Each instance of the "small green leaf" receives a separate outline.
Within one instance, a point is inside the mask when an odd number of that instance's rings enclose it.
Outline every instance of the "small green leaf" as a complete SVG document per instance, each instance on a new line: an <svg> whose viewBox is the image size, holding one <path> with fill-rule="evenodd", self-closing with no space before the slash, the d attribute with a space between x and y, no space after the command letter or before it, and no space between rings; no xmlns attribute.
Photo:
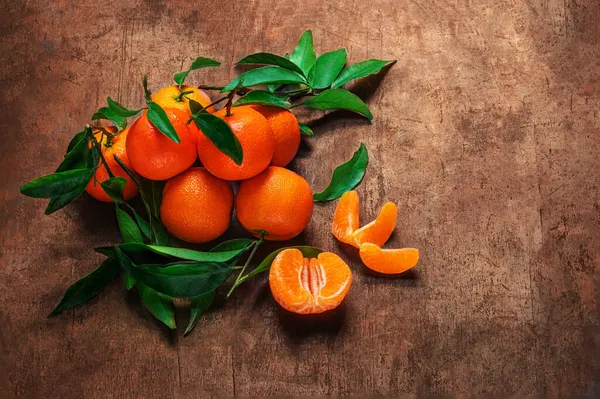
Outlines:
<svg viewBox="0 0 600 399"><path fill-rule="evenodd" d="M105 259L97 269L82 278L68 288L60 302L56 307L49 315L50 318L67 309L85 302L96 296L113 280L117 277L118 271L118 265L113 259Z"/></svg>
<svg viewBox="0 0 600 399"><path fill-rule="evenodd" d="M152 231L150 225L135 209L131 209L134 215L135 220L144 236L150 240L152 239Z"/></svg>
<svg viewBox="0 0 600 399"><path fill-rule="evenodd" d="M333 89L338 88L352 80L378 73L382 68L388 64L396 62L397 61L388 61L372 59L356 63L344 69L333 82L331 86Z"/></svg>
<svg viewBox="0 0 600 399"><path fill-rule="evenodd" d="M143 242L142 234L138 226L131 216L117 206L115 207L118 225L121 235L123 243L134 242Z"/></svg>
<svg viewBox="0 0 600 399"><path fill-rule="evenodd" d="M172 299L165 295L161 294L149 287L138 283L136 289L145 307L155 318L163 323L171 329L176 329L175 314L175 310L173 304Z"/></svg>
<svg viewBox="0 0 600 399"><path fill-rule="evenodd" d="M176 131L164 110L156 103L151 101L147 103L148 107L147 116L150 122L162 133L176 143L180 143L179 137Z"/></svg>
<svg viewBox="0 0 600 399"><path fill-rule="evenodd" d="M298 44L294 50L290 57L290 61L291 61L303 70L305 76L307 76L311 68L315 65L316 61L316 56L313 42L312 31L308 30L303 33L300 39Z"/></svg>
<svg viewBox="0 0 600 399"><path fill-rule="evenodd" d="M121 177L112 177L100 183L102 188L109 197L116 203L124 203L123 197L123 193L126 183L125 178Z"/></svg>
<svg viewBox="0 0 600 399"><path fill-rule="evenodd" d="M286 247L278 249L274 251L270 254L253 270L241 279L243 280L239 282L241 283L249 278L261 273L269 270L273 261L278 254L282 251L286 249L297 249L301 251L304 257L309 258L315 258L323 251L314 247L308 246L294 246L290 247Z"/></svg>
<svg viewBox="0 0 600 399"><path fill-rule="evenodd" d="M346 62L347 55L345 49L339 49L334 51L322 54L317 60L315 66L311 69L309 82L314 89L323 89L331 85L331 84L339 74L342 69L343 69Z"/></svg>
<svg viewBox="0 0 600 399"><path fill-rule="evenodd" d="M306 136L311 137L313 136L313 132L311 128L309 126L300 123L299 125L301 133Z"/></svg>
<svg viewBox="0 0 600 399"><path fill-rule="evenodd" d="M221 65L218 61L209 58L201 57L197 57L192 63L190 67L187 71L180 72L174 75L174 81L178 84L180 89L188 75L191 71L207 67L217 67Z"/></svg>
<svg viewBox="0 0 600 399"><path fill-rule="evenodd" d="M148 87L147 78L146 76L143 76L142 82L143 86L144 94L146 103L152 102L150 89L149 91Z"/></svg>
<svg viewBox="0 0 600 399"><path fill-rule="evenodd" d="M208 262L195 262L191 263L176 263L165 266L159 265L144 264L132 267L129 271L136 280L166 295L178 298L190 298L205 294L216 289L230 274L232 270L232 266L224 263Z"/></svg>
<svg viewBox="0 0 600 399"><path fill-rule="evenodd" d="M141 180L141 185L140 189L143 191L147 198L151 213L155 218L160 218L160 208L162 200L162 192L165 182L158 181L146 179Z"/></svg>
<svg viewBox="0 0 600 399"><path fill-rule="evenodd" d="M152 233L152 243L157 245L168 246L171 240L169 234L161 223L158 219L153 217L151 225Z"/></svg>
<svg viewBox="0 0 600 399"><path fill-rule="evenodd" d="M344 89L329 89L331 90L326 90L314 97L310 98L303 103L304 106L315 109L326 110L337 110L339 109L351 111L358 113L366 117L367 119L372 120L373 116L366 104L356 95Z"/></svg>
<svg viewBox="0 0 600 399"><path fill-rule="evenodd" d="M47 215L49 215L65 206L74 201L85 191L85 186L82 186L78 189L65 194L56 196L51 198L44 213Z"/></svg>
<svg viewBox="0 0 600 399"><path fill-rule="evenodd" d="M194 329L198 322L200 318L208 309L211 305L214 299L216 291L213 290L203 295L193 298L192 299L190 309L190 318L186 329L184 335L188 334Z"/></svg>
<svg viewBox="0 0 600 399"><path fill-rule="evenodd" d="M234 107L249 104L258 104L277 107L287 109L291 108L291 104L283 97L272 93L268 91L260 90L252 90L236 101L233 105Z"/></svg>
<svg viewBox="0 0 600 399"><path fill-rule="evenodd" d="M122 117L130 117L138 114L141 110L142 109L127 109L117 102L113 100L109 97L107 97L107 103L112 111L116 114Z"/></svg>
<svg viewBox="0 0 600 399"><path fill-rule="evenodd" d="M35 198L50 198L65 195L81 189L85 189L93 174L93 169L75 169L56 173L40 177L29 182L22 186L20 192L24 195Z"/></svg>
<svg viewBox="0 0 600 399"><path fill-rule="evenodd" d="M202 133L222 152L234 161L237 165L241 165L243 158L243 152L242 147L237 137L235 136L230 127L224 120L214 115L207 113L201 113L199 114L194 114L191 116Z"/></svg>
<svg viewBox="0 0 600 399"><path fill-rule="evenodd" d="M89 143L91 133L86 128L85 130L75 135L69 144L65 156L63 160L55 172L61 172L76 169L85 169L95 167L92 163L92 158L91 149Z"/></svg>
<svg viewBox="0 0 600 399"><path fill-rule="evenodd" d="M126 119L122 116L118 114L112 109L108 107L101 107L97 112L92 115L92 120L98 120L103 119L111 121L116 127L120 130L124 129L127 125Z"/></svg>
<svg viewBox="0 0 600 399"><path fill-rule="evenodd" d="M191 113L192 114L197 114L203 112L207 112L205 107L204 107L199 103L196 101L192 99L189 99L188 102Z"/></svg>
<svg viewBox="0 0 600 399"><path fill-rule="evenodd" d="M305 77L296 72L292 71L276 66L268 66L265 67L254 69L244 73L231 81L225 88L221 90L222 93L232 91L243 79L243 83L238 87L248 87L257 85L294 83L306 83Z"/></svg>
<svg viewBox="0 0 600 399"><path fill-rule="evenodd" d="M242 64L250 65L248 64L261 65L269 65L278 66L287 69L292 70L301 74L303 73L302 69L298 66L289 60L276 54L266 53L257 53L249 55L238 61L237 64Z"/></svg>
<svg viewBox="0 0 600 399"><path fill-rule="evenodd" d="M126 290L129 291L136 285L136 281L129 273L125 272L124 273L124 282Z"/></svg>
<svg viewBox="0 0 600 399"><path fill-rule="evenodd" d="M366 146L361 143L360 147L354 154L350 160L340 165L334 170L331 181L327 188L322 192L314 194L313 197L315 201L328 201L336 199L340 197L346 192L351 190L359 184L364 176L368 162L368 152Z"/></svg>
<svg viewBox="0 0 600 399"><path fill-rule="evenodd" d="M217 245L210 250L210 252L223 252L239 250L244 251L250 248L250 247L256 240L245 238L237 238L235 239L227 240Z"/></svg>
<svg viewBox="0 0 600 399"><path fill-rule="evenodd" d="M153 245L148 245L140 243L125 243L118 246L129 256L142 254L145 251L150 251L156 254L173 257L182 260L187 260L199 262L217 262L222 263L227 262L244 252L247 248L247 246L226 251L208 252L204 252L183 248Z"/></svg>

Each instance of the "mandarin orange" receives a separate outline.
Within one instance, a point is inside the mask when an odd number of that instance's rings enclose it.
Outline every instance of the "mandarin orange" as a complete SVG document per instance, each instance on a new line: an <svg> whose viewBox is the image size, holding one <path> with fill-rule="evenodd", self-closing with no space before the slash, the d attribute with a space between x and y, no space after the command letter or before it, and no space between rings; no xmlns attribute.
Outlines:
<svg viewBox="0 0 600 399"><path fill-rule="evenodd" d="M203 168L191 168L171 179L165 184L160 211L161 221L166 229L174 236L182 240L193 243L204 243L215 239L226 231L230 223L233 204L233 191L230 183L217 178Z"/></svg>
<svg viewBox="0 0 600 399"><path fill-rule="evenodd" d="M326 252L319 254L317 258L304 258L300 250L293 248L282 250L275 258L271 266L269 274L269 283L271 291L276 301L284 308L289 311L300 314L310 314L321 313L336 308L345 297L352 283L352 274L347 264L334 253Z"/></svg>
<svg viewBox="0 0 600 399"><path fill-rule="evenodd" d="M175 108L180 110L186 112L188 116L191 114L189 103L189 99L196 101L203 107L210 105L212 101L208 94L202 90L192 86L183 85L180 92L178 85L172 85L164 88L155 93L152 97L152 100L163 108ZM206 109L208 112L213 113L215 108L212 106ZM181 92L191 92L182 96Z"/></svg>
<svg viewBox="0 0 600 399"><path fill-rule="evenodd" d="M259 175L244 181L240 184L236 199L236 215L241 224L250 232L258 237L261 231L266 233L265 240L288 240L300 234L310 221L313 209L312 191L307 181L299 175L282 167L271 166Z"/></svg>
<svg viewBox="0 0 600 399"><path fill-rule="evenodd" d="M99 130L95 130L94 135L97 141L101 142L101 151L109 168L115 177L123 177L126 181L123 196L126 201L136 196L138 192L137 185L119 164L115 161L114 156L115 154L129 169L133 169L128 157L126 149L126 142L129 130L130 129L126 128L114 137L109 138ZM94 175L86 187L86 191L93 197L104 202L114 202L106 193L100 184L110 177L106 168L99 158L98 163L99 167L95 170ZM111 126L103 127L107 132L116 133L117 129Z"/></svg>
<svg viewBox="0 0 600 399"><path fill-rule="evenodd" d="M134 169L143 177L153 180L166 180L188 169L195 161L197 157L196 144L199 135L197 127L194 123L187 124L189 118L185 111L174 108L163 108L176 131L181 143L176 143L162 133L148 120L146 111L131 126L126 142L127 152Z"/></svg>
<svg viewBox="0 0 600 399"><path fill-rule="evenodd" d="M204 167L215 176L227 180L242 180L255 176L263 171L269 164L273 156L275 145L272 129L264 116L248 106L232 107L230 116L224 108L214 114L223 119L231 128L241 145L243 153L243 162L238 166L234 161L222 152L203 134L199 134L197 145L197 152Z"/></svg>
<svg viewBox="0 0 600 399"><path fill-rule="evenodd" d="M297 153L301 140L301 135L298 121L295 115L288 110L276 107L260 105L252 105L251 107L263 115L269 123L274 135L275 143L275 149L271 164L277 166L285 166L291 162Z"/></svg>

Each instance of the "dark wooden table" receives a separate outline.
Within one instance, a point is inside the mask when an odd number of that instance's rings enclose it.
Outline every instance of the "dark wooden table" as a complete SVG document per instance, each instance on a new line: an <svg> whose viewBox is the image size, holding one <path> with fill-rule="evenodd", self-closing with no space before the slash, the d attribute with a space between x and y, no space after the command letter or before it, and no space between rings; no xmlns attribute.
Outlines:
<svg viewBox="0 0 600 399"><path fill-rule="evenodd" d="M0 184L2 188L0 291L0 397L198 397L206 395L325 394L408 394L483 393L557 395L568 397L598 395L598 277L600 245L600 5L597 0L309 1L182 2L121 0L100 2L1 1L2 27ZM232 300L211 311L189 337L165 330L116 282L97 299L52 319L45 318L69 284L95 267L101 258L90 249L119 240L111 207L85 197L50 217L43 216L44 202L19 195L21 183L54 170L70 138L109 95L130 106L142 104L141 76L148 73L153 90L163 86L196 55L221 59L222 67L193 74L194 83L225 83L235 75L233 62L254 51L289 52L305 29L313 29L318 53L345 46L352 62L369 58L398 59L382 80L372 78L362 89L375 116L372 123L345 115L322 119L323 113L313 113L315 137L304 142L300 157L291 165L318 190L326 185L334 166L348 159L362 141L370 148L369 174L358 188L364 221L373 218L384 200L399 202L399 225L388 246L416 246L423 256L415 272L397 280L369 276L354 252L340 247L329 232L334 203L319 205L301 241L338 253L350 263L356 280L342 308L326 317L300 321L280 310L271 296L264 277L241 289Z"/></svg>

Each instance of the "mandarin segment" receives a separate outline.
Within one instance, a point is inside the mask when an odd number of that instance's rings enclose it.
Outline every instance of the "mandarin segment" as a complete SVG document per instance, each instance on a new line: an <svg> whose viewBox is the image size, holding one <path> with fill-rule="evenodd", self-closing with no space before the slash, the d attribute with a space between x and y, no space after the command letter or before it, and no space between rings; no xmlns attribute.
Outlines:
<svg viewBox="0 0 600 399"><path fill-rule="evenodd" d="M275 143L272 130L264 116L248 106L232 107L231 115L227 115L227 110L223 109L214 113L228 124L242 146L243 158L241 165L237 165L234 161L222 152L203 133L199 134L197 145L197 152L204 167L215 176L227 180L242 180L250 178L259 174L270 164L274 153Z"/></svg>
<svg viewBox="0 0 600 399"><path fill-rule="evenodd" d="M388 240L395 228L397 216L397 206L391 202L387 202L382 208L376 219L370 223L356 230L352 235L354 239L354 246L359 247L364 243L371 243L381 247Z"/></svg>
<svg viewBox="0 0 600 399"><path fill-rule="evenodd" d="M350 269L344 261L335 254L326 252L322 253L316 258L304 258L302 252L294 248L290 248L279 253L271 265L269 276L269 282L272 294L277 302L285 309L298 314L312 314L321 313L336 308L342 302L351 286L352 276Z"/></svg>
<svg viewBox="0 0 600 399"><path fill-rule="evenodd" d="M418 263L419 257L419 250L414 248L390 249L383 249L374 244L369 243L365 243L360 246L360 257L364 264L370 269L383 274L398 274L410 269Z"/></svg>
<svg viewBox="0 0 600 399"><path fill-rule="evenodd" d="M275 147L272 159L271 164L275 166L285 166L291 162L295 156L299 148L301 140L301 134L298 121L295 115L288 110L276 107L260 105L251 105L250 107L263 115L267 120L273 132L275 141Z"/></svg>
<svg viewBox="0 0 600 399"><path fill-rule="evenodd" d="M332 232L335 237L340 241L352 245L356 245L352 235L359 227L359 198L356 191L352 190L343 194L338 203L335 210L333 219Z"/></svg>
<svg viewBox="0 0 600 399"><path fill-rule="evenodd" d="M129 200L136 196L138 192L138 188L136 184L120 165L114 160L115 154L129 169L133 170L133 168L127 154L126 147L126 142L129 131L128 127L118 134L109 140L107 136L102 134L101 130L96 130L94 134L97 141L101 142L101 151L109 168L115 177L123 177L126 181L123 196L124 200ZM98 200L105 202L114 202L106 193L100 184L110 178L107 169L100 159L98 161L98 168L95 170L94 175L86 187L86 192L90 195ZM102 128L112 133L117 133L117 129L111 126Z"/></svg>
<svg viewBox="0 0 600 399"><path fill-rule="evenodd" d="M236 216L244 228L253 234L258 236L260 231L266 232L265 240L288 240L300 234L308 224L312 216L313 204L312 191L307 181L299 175L285 168L270 166L262 173L241 183L236 198Z"/></svg>
<svg viewBox="0 0 600 399"><path fill-rule="evenodd" d="M163 108L174 108L185 112L189 116L191 112L189 104L189 99L196 101L203 107L209 106L212 102L207 93L195 87L191 86L183 85L180 91L178 85L172 85L164 88L155 93L152 97L152 100ZM206 109L211 113L215 112L212 106ZM189 92L182 96L181 97L181 92Z"/></svg>
<svg viewBox="0 0 600 399"><path fill-rule="evenodd" d="M164 187L160 211L161 220L165 228L174 236L182 240L193 243L202 243L214 240L225 232L230 224L233 202L233 191L230 183L217 178L212 175L203 168L190 168L190 169L169 180Z"/></svg>
<svg viewBox="0 0 600 399"><path fill-rule="evenodd" d="M176 143L162 133L148 120L146 110L142 115L130 128L126 144L127 152L134 169L143 177L153 180L166 180L184 171L193 165L197 157L196 144L199 135L199 131L194 123L187 124L189 118L184 111L173 108L163 108L180 138L180 143Z"/></svg>

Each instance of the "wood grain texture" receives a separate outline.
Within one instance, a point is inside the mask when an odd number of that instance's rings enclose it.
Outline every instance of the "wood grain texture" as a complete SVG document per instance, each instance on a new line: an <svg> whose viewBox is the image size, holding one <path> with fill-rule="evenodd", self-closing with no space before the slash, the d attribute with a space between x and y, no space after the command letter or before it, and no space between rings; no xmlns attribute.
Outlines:
<svg viewBox="0 0 600 399"><path fill-rule="evenodd" d="M600 230L600 5L596 0L294 1L195 2L108 0L101 3L33 0L0 2L3 66L0 70L0 168L2 244L0 250L0 396L82 398L119 397L193 398L211 395L436 394L499 394L579 397L600 395L598 383ZM317 191L325 187L334 166L348 159L363 141L370 149L370 166L359 191L363 222L372 219L387 199L399 202L399 225L388 246L420 247L423 258L414 272L395 280L372 276L363 268L355 251L337 244L329 230L335 203L319 204L303 237L295 240L340 253L350 264L356 280L343 307L326 316L300 320L281 310L270 296L264 277L242 287L232 300L211 311L188 338L165 330L117 282L90 303L46 320L46 316L71 282L96 267L100 259L90 248L119 240L111 208L86 197L49 217L43 216L44 202L19 195L20 184L54 169L69 141L108 95L129 106L142 104L141 75L148 74L152 90L169 83L173 74L200 54L222 60L222 68L194 72L192 82L222 84L234 77L234 61L255 51L290 52L303 30L313 29L318 53L347 47L350 63L369 58L399 60L383 77L368 80L354 89L366 97L375 117L372 123L347 115L331 117L319 112L303 115L312 124L316 137L305 141L293 166Z"/></svg>

